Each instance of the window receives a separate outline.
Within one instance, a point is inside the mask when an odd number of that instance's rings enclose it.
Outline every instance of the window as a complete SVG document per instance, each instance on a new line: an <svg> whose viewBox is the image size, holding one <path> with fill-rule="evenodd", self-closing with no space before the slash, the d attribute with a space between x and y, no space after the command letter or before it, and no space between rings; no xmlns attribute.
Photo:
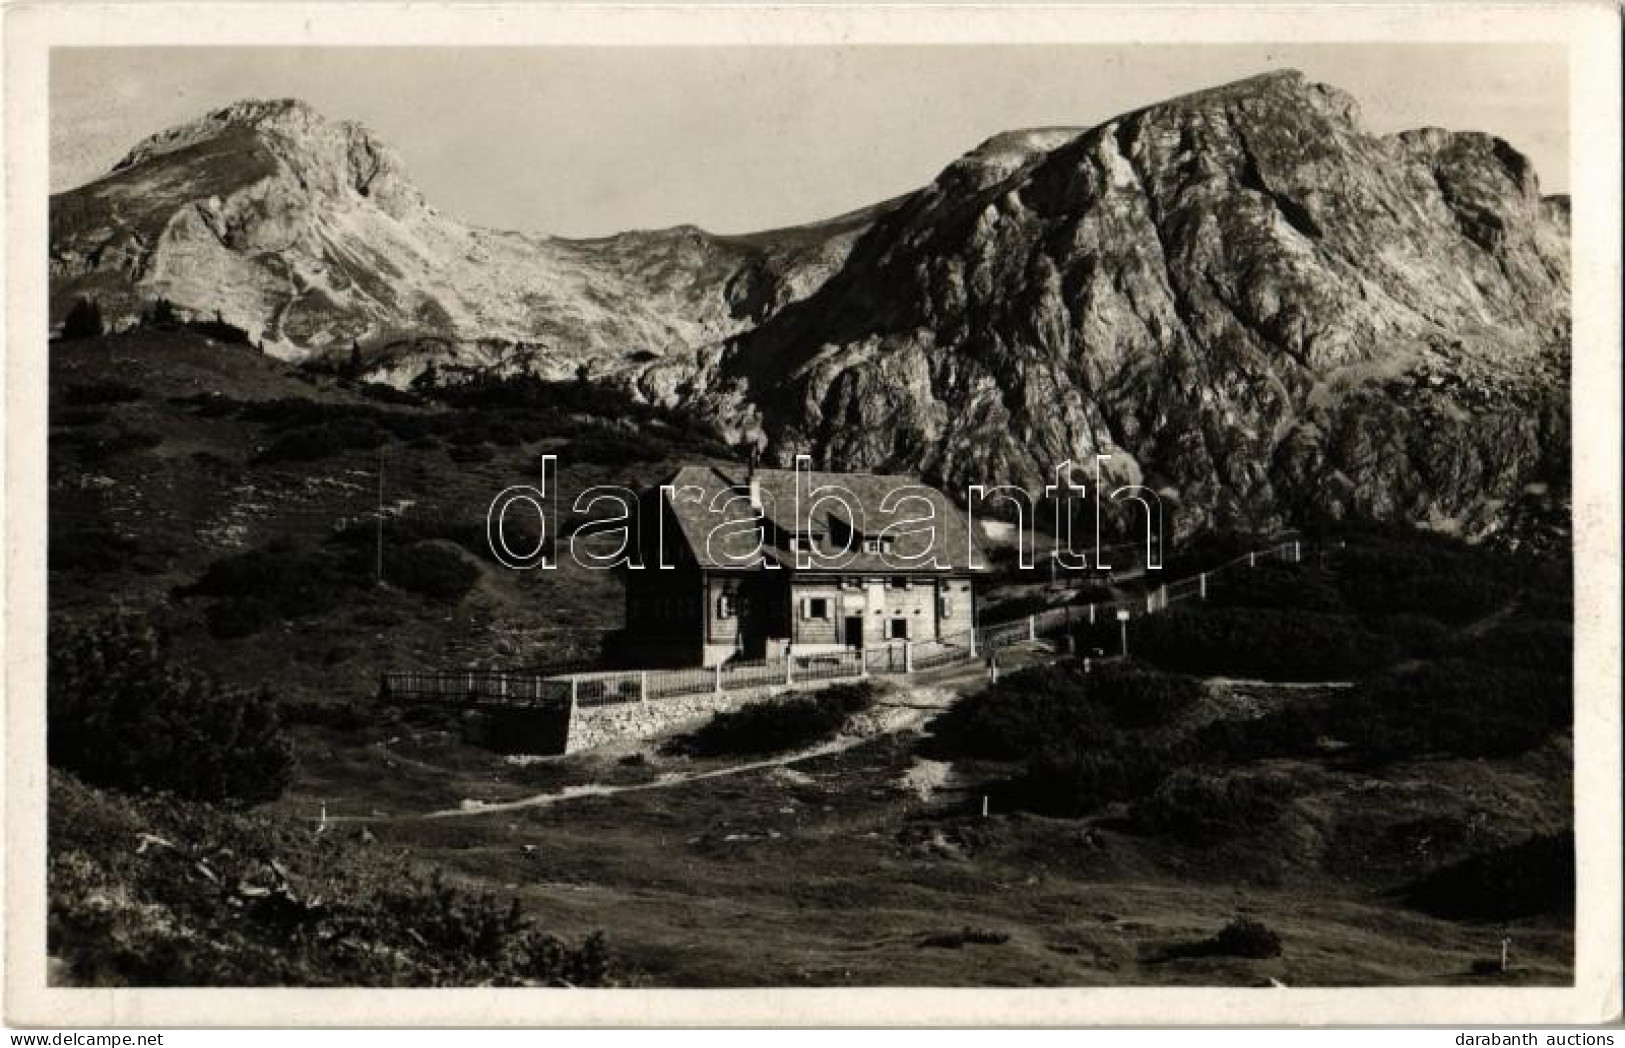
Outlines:
<svg viewBox="0 0 1625 1048"><path fill-rule="evenodd" d="M952 616L954 611L954 606L953 597L946 595L940 597L939 606L939 616L943 618L948 618Z"/></svg>
<svg viewBox="0 0 1625 1048"><path fill-rule="evenodd" d="M895 640L908 640L908 620L904 618L891 618L888 624L888 638Z"/></svg>
<svg viewBox="0 0 1625 1048"><path fill-rule="evenodd" d="M829 599L821 598L804 598L802 604L804 619L829 619Z"/></svg>
<svg viewBox="0 0 1625 1048"><path fill-rule="evenodd" d="M891 576L888 582L889 588L893 589L904 590L909 589L910 581L907 576Z"/></svg>
<svg viewBox="0 0 1625 1048"><path fill-rule="evenodd" d="M731 595L723 594L717 599L717 615L719 619L723 619L732 618L735 613L735 608L734 601Z"/></svg>

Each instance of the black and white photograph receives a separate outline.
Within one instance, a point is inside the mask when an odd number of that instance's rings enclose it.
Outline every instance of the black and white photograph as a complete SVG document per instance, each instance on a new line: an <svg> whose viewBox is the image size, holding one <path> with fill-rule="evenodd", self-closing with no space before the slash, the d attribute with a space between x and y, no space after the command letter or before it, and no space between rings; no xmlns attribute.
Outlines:
<svg viewBox="0 0 1625 1048"><path fill-rule="evenodd" d="M1578 752L1618 761L1618 561L1584 561L1576 530L1600 528L1618 556L1618 417L1578 419L1579 367L1618 386L1619 344L1580 336L1578 220L1618 201L1583 201L1575 154L1619 138L1578 136L1571 48L1561 38L1305 41L1264 32L1247 41L748 42L731 44L183 43L51 46L42 105L48 186L24 263L39 267L38 325L10 331L8 363L38 370L38 544L8 543L9 571L41 585L34 692L44 984L52 989L1064 990L1575 989L1587 926L1584 882L1617 894L1617 856L1581 883ZM1582 491L1576 459L1614 456L1613 492ZM1376 998L1363 1021L1418 1022L1405 997ZM1589 630L1613 677L1583 672L1575 637Z"/></svg>

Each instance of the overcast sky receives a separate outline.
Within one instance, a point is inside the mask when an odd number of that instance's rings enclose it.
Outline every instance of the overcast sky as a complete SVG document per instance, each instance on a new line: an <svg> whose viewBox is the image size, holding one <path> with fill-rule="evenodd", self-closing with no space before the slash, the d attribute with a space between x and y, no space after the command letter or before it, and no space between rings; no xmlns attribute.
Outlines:
<svg viewBox="0 0 1625 1048"><path fill-rule="evenodd" d="M1429 125L1499 134L1533 159L1545 193L1568 190L1567 64L1560 47L1344 45L1340 46L1109 46L694 48L136 48L53 51L50 104L53 191L92 181L142 137L243 97L299 97L333 119L359 119L400 152L414 180L441 210L487 226L577 236L691 223L722 233L760 230L825 218L919 187L955 157L997 131L1035 126L1088 126L1167 97L1277 68L1294 67L1357 96L1368 129L1384 132Z"/></svg>

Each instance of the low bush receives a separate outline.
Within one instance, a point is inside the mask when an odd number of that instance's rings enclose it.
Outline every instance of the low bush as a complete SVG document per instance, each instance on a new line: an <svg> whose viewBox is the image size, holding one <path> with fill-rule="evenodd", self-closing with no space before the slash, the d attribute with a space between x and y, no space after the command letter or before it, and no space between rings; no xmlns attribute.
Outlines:
<svg viewBox="0 0 1625 1048"><path fill-rule="evenodd" d="M1260 921L1239 917L1230 921L1217 933L1209 938L1169 949L1165 956L1169 958L1234 957L1249 959L1266 959L1278 956L1282 953L1282 942L1278 934Z"/></svg>
<svg viewBox="0 0 1625 1048"><path fill-rule="evenodd" d="M141 399L143 394L138 388L115 380L95 380L71 385L63 392L63 402L70 406L101 406L132 402Z"/></svg>
<svg viewBox="0 0 1625 1048"><path fill-rule="evenodd" d="M995 685L961 699L932 726L940 747L953 755L1003 760L1024 759L1047 745L1066 740L1098 740L1123 727L1149 727L1167 723L1189 707L1200 694L1201 686L1195 681L1137 665L1101 665L1086 671L1081 660L1071 660L1028 668L1006 676Z"/></svg>
<svg viewBox="0 0 1625 1048"><path fill-rule="evenodd" d="M480 577L479 569L457 550L444 544L430 541L404 546L386 546L384 558L384 578L389 584L432 599L452 603L459 602L473 587Z"/></svg>
<svg viewBox="0 0 1625 1048"><path fill-rule="evenodd" d="M1381 761L1437 754L1471 757L1511 756L1526 751L1572 723L1572 696L1567 680L1544 674L1453 660L1426 664L1382 675L1333 702L1331 732L1355 747L1366 757Z"/></svg>
<svg viewBox="0 0 1625 1048"><path fill-rule="evenodd" d="M1355 536L1335 556L1339 588L1350 607L1367 614L1382 615L1402 613L1421 614L1455 626L1485 616L1511 600L1517 591L1524 568L1516 562L1447 537L1416 532L1377 532Z"/></svg>
<svg viewBox="0 0 1625 1048"><path fill-rule="evenodd" d="M996 684L960 699L931 726L938 745L949 755L1000 760L1021 760L1052 740L1095 737L1109 729L1101 710L1083 699L1082 670L1069 662L1024 669L1004 677Z"/></svg>
<svg viewBox="0 0 1625 1048"><path fill-rule="evenodd" d="M369 844L369 836L339 827L315 836L309 826L265 815L246 815L156 798L128 799L89 788L69 777L53 774L51 782L48 946L68 984L80 986L291 986L332 987L615 986L625 981L600 934L570 942L548 933L514 901L457 886L439 874L423 875L401 852Z"/></svg>
<svg viewBox="0 0 1625 1048"><path fill-rule="evenodd" d="M462 465L476 465L491 462L495 457L495 453L491 447L482 443L476 444L453 444L448 449L449 457L455 462Z"/></svg>
<svg viewBox="0 0 1625 1048"><path fill-rule="evenodd" d="M229 640L255 635L277 621L279 617L275 609L265 601L254 597L220 599L211 605L205 614L206 627L211 635L217 638Z"/></svg>
<svg viewBox="0 0 1625 1048"><path fill-rule="evenodd" d="M1086 815L1109 803L1134 800L1152 792L1177 768L1185 764L1186 750L1181 746L1153 743L1128 735L1106 735L1089 742L1059 741L1046 744L1025 761L1021 772L998 789L1002 803L1036 812L1066 817Z"/></svg>
<svg viewBox="0 0 1625 1048"><path fill-rule="evenodd" d="M802 748L830 739L844 726L849 717L872 708L879 691L872 684L838 684L809 695L801 695L786 699L754 702L716 714L706 725L677 743L673 749L694 756L713 756L773 753Z"/></svg>
<svg viewBox="0 0 1625 1048"><path fill-rule="evenodd" d="M1277 561L1261 561L1253 567L1240 566L1210 579L1209 596L1210 605L1223 607L1279 609L1322 613L1339 613L1348 610L1335 584L1317 567L1308 563L1285 563Z"/></svg>
<svg viewBox="0 0 1625 1048"><path fill-rule="evenodd" d="M109 527L98 525L77 525L66 517L52 516L49 525L51 531L47 548L48 570L93 573L142 568L145 563L142 557L145 552L138 541Z"/></svg>
<svg viewBox="0 0 1625 1048"><path fill-rule="evenodd" d="M255 601L285 617L294 618L324 612L339 604L346 590L364 582L366 576L351 559L278 541L264 548L232 555L213 562L194 584L176 590L181 597L204 596L231 602ZM252 612L238 608L226 616L239 621Z"/></svg>
<svg viewBox="0 0 1625 1048"><path fill-rule="evenodd" d="M252 341L245 330L221 319L189 322L186 326L199 334L219 342L241 345L252 345Z"/></svg>
<svg viewBox="0 0 1625 1048"><path fill-rule="evenodd" d="M1291 796L1290 782L1282 776L1227 775L1210 770L1182 768L1174 771L1151 794L1136 801L1131 810L1131 821L1138 830L1154 834L1167 834L1199 842L1211 842L1238 836L1272 825L1280 819Z"/></svg>
<svg viewBox="0 0 1625 1048"><path fill-rule="evenodd" d="M1355 758L1373 763L1429 756L1492 757L1517 755L1542 743L1552 733L1570 726L1572 719L1571 685L1561 676L1455 660L1420 664L1385 673L1356 687L1322 699L1305 701L1249 720L1217 722L1202 729L1194 740L1200 752L1237 761L1264 757L1301 755L1314 752L1324 741L1335 740L1346 744Z"/></svg>
<svg viewBox="0 0 1625 1048"><path fill-rule="evenodd" d="M1560 677L1570 677L1573 671L1573 628L1571 622L1546 619L1525 619L1513 617L1501 622L1485 632L1463 640L1455 646L1455 653L1461 657L1493 665L1541 671Z"/></svg>
<svg viewBox="0 0 1625 1048"><path fill-rule="evenodd" d="M1572 914L1575 900L1575 844L1572 830L1561 833L1533 837L1523 842L1472 857L1428 874L1407 890L1408 904L1432 914L1452 919L1503 920L1540 914Z"/></svg>
<svg viewBox="0 0 1625 1048"><path fill-rule="evenodd" d="M148 450L162 445L163 439L160 434L119 424L110 426L78 429L62 434L52 440L53 452L61 448L73 447L77 449L80 460L87 464L100 464L133 452Z"/></svg>
<svg viewBox="0 0 1625 1048"><path fill-rule="evenodd" d="M350 450L372 450L383 444L387 438L386 432L374 422L366 419L343 419L332 422L292 429L275 438L260 455L260 461L267 463L320 461Z"/></svg>
<svg viewBox="0 0 1625 1048"><path fill-rule="evenodd" d="M1390 638L1397 644L1402 655L1414 658L1435 658L1447 654L1452 645L1453 631L1437 619L1417 614L1403 613L1394 615L1368 616L1361 620L1361 625L1371 632Z"/></svg>
<svg viewBox="0 0 1625 1048"><path fill-rule="evenodd" d="M1402 652L1396 640L1365 629L1355 617L1263 608L1218 608L1178 610L1143 618L1130 625L1130 643L1133 653L1167 669L1191 673L1218 674L1288 681L1339 679L1364 676L1396 661Z"/></svg>
<svg viewBox="0 0 1625 1048"><path fill-rule="evenodd" d="M281 794L292 772L292 750L269 693L230 690L175 658L165 635L132 617L114 617L80 629L60 631L52 637L47 679L48 709L48 751L50 763L95 784L131 791L170 792L189 799L246 804L273 799Z"/></svg>
<svg viewBox="0 0 1625 1048"><path fill-rule="evenodd" d="M920 948L935 948L960 949L967 945L1003 945L1011 939L1008 933L984 928L966 927L952 931L928 934L919 941Z"/></svg>

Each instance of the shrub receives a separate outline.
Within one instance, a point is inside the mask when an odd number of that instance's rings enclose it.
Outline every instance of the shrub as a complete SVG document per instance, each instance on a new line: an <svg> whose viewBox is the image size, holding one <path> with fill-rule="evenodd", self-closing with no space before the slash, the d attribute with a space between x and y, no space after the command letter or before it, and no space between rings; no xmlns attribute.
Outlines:
<svg viewBox="0 0 1625 1048"><path fill-rule="evenodd" d="M1132 800L1155 790L1171 772L1185 762L1183 747L1150 743L1130 736L1107 736L1090 745L1076 742L1057 742L1045 745L1025 762L1022 772L1001 787L1000 796L1006 803L1032 811L1067 817L1086 815L1109 803Z"/></svg>
<svg viewBox="0 0 1625 1048"><path fill-rule="evenodd" d="M195 321L188 324L189 328L206 337L216 341L231 344L250 345L251 341L246 330L221 319L217 315L216 319L207 321Z"/></svg>
<svg viewBox="0 0 1625 1048"><path fill-rule="evenodd" d="M1130 626L1130 650L1164 668L1194 673L1212 673L1280 680L1317 680L1365 676L1399 659L1400 647L1392 638L1368 631L1350 616L1258 608L1222 608L1179 610L1141 619Z"/></svg>
<svg viewBox="0 0 1625 1048"><path fill-rule="evenodd" d="M1389 760L1439 753L1468 757L1510 756L1537 746L1547 735L1572 723L1571 688L1566 680L1547 675L1459 661L1444 661L1386 674L1352 691L1333 704L1331 730L1374 760Z"/></svg>
<svg viewBox="0 0 1625 1048"><path fill-rule="evenodd" d="M937 948L960 949L967 945L1003 945L1011 939L1008 933L984 928L975 928L967 926L955 931L927 934L919 943L920 948Z"/></svg>
<svg viewBox="0 0 1625 1048"><path fill-rule="evenodd" d="M1425 615L1450 624L1459 624L1488 615L1513 597L1522 568L1516 563L1446 537L1413 533L1361 535L1336 555L1338 585L1350 607L1369 615L1408 613Z"/></svg>
<svg viewBox="0 0 1625 1048"><path fill-rule="evenodd" d="M1335 585L1317 568L1311 565L1263 561L1250 568L1242 566L1210 579L1210 604L1224 607L1284 609L1322 613L1338 613L1347 609Z"/></svg>
<svg viewBox="0 0 1625 1048"><path fill-rule="evenodd" d="M165 791L196 800L253 803L279 797L291 774L292 750L268 693L231 691L176 659L159 631L125 616L53 637L48 668L48 750L51 763L93 783L131 791Z"/></svg>
<svg viewBox="0 0 1625 1048"><path fill-rule="evenodd" d="M1189 709L1202 694L1201 684L1190 677L1164 673L1140 664L1125 664L1106 664L1082 675L1085 698L1105 710L1112 723L1120 727L1135 728L1154 727L1168 724Z"/></svg>
<svg viewBox="0 0 1625 1048"><path fill-rule="evenodd" d="M276 438L260 455L260 460L267 463L320 461L348 450L373 450L385 442L386 434L377 424L367 419L340 419L329 423L293 429Z"/></svg>
<svg viewBox="0 0 1625 1048"><path fill-rule="evenodd" d="M1423 615L1404 613L1395 615L1371 616L1361 621L1364 627L1372 632L1393 639L1403 655L1418 658L1435 658L1447 653L1451 645L1452 630L1437 619Z"/></svg>
<svg viewBox="0 0 1625 1048"><path fill-rule="evenodd" d="M63 340L74 340L100 337L104 332L104 322L99 306L93 299L79 298L73 303L65 317L62 332Z"/></svg>
<svg viewBox="0 0 1625 1048"><path fill-rule="evenodd" d="M1438 916L1454 919L1502 920L1546 913L1572 913L1575 899L1575 856L1572 830L1556 834L1536 836L1520 843L1475 856L1428 874L1407 890L1408 904Z"/></svg>
<svg viewBox="0 0 1625 1048"><path fill-rule="evenodd" d="M78 525L64 516L53 515L50 524L51 532L47 549L47 562L50 570L89 572L115 571L141 567L140 558L144 551L138 541L111 528L100 525Z"/></svg>
<svg viewBox="0 0 1625 1048"><path fill-rule="evenodd" d="M128 384L114 380L95 380L71 385L63 392L63 400L69 406L99 406L132 402L140 399L143 395L140 389Z"/></svg>
<svg viewBox="0 0 1625 1048"><path fill-rule="evenodd" d="M1134 825L1143 832L1175 835L1202 842L1212 842L1256 830L1276 823L1284 812L1290 795L1290 783L1285 778L1250 775L1222 775L1215 772L1182 768L1175 771L1149 795L1136 802L1130 814Z"/></svg>
<svg viewBox="0 0 1625 1048"><path fill-rule="evenodd" d="M455 444L448 448L448 455L454 462L465 465L476 465L490 462L495 458L495 452L486 444Z"/></svg>
<svg viewBox="0 0 1625 1048"><path fill-rule="evenodd" d="M314 836L307 824L154 798L126 799L95 790L55 773L51 779L48 945L72 985L199 986L614 986L624 980L601 935L570 942L549 934L511 900L456 886L440 875L424 876L396 851L368 845L369 837L338 827Z"/></svg>
<svg viewBox="0 0 1625 1048"><path fill-rule="evenodd" d="M1009 760L1025 758L1053 740L1095 738L1110 730L1102 710L1084 700L1081 665L1065 662L1020 670L1004 677L996 684L960 699L933 724L934 737L947 752L961 756Z"/></svg>
<svg viewBox="0 0 1625 1048"><path fill-rule="evenodd" d="M674 748L693 756L743 755L781 752L809 746L833 737L845 724L849 717L873 707L879 689L870 684L838 684L809 695L748 703L733 710L722 711L695 733L680 741Z"/></svg>
<svg viewBox="0 0 1625 1048"><path fill-rule="evenodd" d="M353 565L339 558L303 548L284 541L277 541L262 549L232 555L211 563L196 583L176 590L179 596L208 596L230 601L256 600L285 617L294 618L326 611L338 603L345 588L360 584L364 577Z"/></svg>
<svg viewBox="0 0 1625 1048"><path fill-rule="evenodd" d="M253 597L222 599L211 605L206 614L206 627L211 635L220 639L235 639L250 636L258 633L277 620L278 616L274 608L264 601Z"/></svg>
<svg viewBox="0 0 1625 1048"><path fill-rule="evenodd" d="M940 746L957 755L993 759L1022 759L1049 745L1070 741L1085 743L1111 737L1118 728L1141 728L1166 724L1192 705L1202 690L1198 682L1138 665L1105 664L1086 672L1080 660L1067 661L1028 668L1007 676L997 684L961 699L932 726Z"/></svg>
<svg viewBox="0 0 1625 1048"><path fill-rule="evenodd" d="M446 545L434 542L420 542L407 546L386 546L384 561L384 578L390 584L432 599L454 603L462 599L478 580L480 573L478 568L466 560L464 555Z"/></svg>
<svg viewBox="0 0 1625 1048"><path fill-rule="evenodd" d="M1510 618L1479 635L1465 639L1455 646L1457 655L1493 665L1543 671L1560 677L1571 677L1573 669L1573 628L1570 622L1553 620Z"/></svg>
<svg viewBox="0 0 1625 1048"><path fill-rule="evenodd" d="M1248 918L1237 917L1229 922L1217 933L1207 939L1174 948L1167 955L1171 957L1237 957L1251 959L1265 959L1279 956L1282 952L1282 943L1278 934L1261 922Z"/></svg>
<svg viewBox="0 0 1625 1048"><path fill-rule="evenodd" d="M115 426L111 430L98 434L86 433L87 439L81 442L81 456L87 462L102 462L131 452L147 450L160 446L163 442L162 436L154 432L123 426Z"/></svg>

